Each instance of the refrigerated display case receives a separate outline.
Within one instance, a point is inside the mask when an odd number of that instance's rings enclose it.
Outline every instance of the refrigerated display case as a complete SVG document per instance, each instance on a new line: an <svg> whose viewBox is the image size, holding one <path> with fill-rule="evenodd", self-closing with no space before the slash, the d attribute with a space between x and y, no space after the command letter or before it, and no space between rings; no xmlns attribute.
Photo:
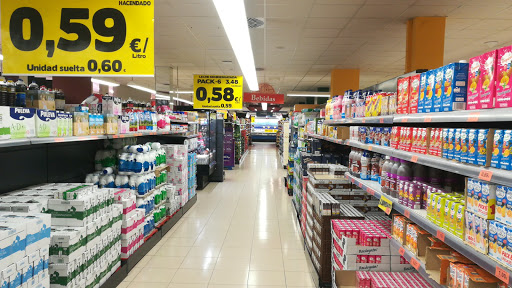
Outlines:
<svg viewBox="0 0 512 288"><path fill-rule="evenodd" d="M273 117L269 118L265 117L256 117L251 124L251 134L253 141L276 141L276 135L278 130L279 120L277 117Z"/></svg>

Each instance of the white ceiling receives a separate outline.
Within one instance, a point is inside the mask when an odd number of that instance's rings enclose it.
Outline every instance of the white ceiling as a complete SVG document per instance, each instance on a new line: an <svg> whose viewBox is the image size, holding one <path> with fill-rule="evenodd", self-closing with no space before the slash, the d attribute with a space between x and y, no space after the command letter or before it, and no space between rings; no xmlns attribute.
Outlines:
<svg viewBox="0 0 512 288"><path fill-rule="evenodd" d="M245 0L248 17L264 18L265 28L250 30L256 67L265 69L258 72L258 81L268 83L281 93L292 90L314 90L318 87L330 87L330 70L336 68L360 68L360 87L364 88L404 73L405 61L406 20L418 16L447 16L445 47L445 63L468 58L491 49L483 42L498 41L497 47L512 44L512 0L506 0ZM211 0L155 0L155 65L162 68L157 69L157 80L160 84L169 83L170 76L168 67L173 67L173 82L182 90L191 90L193 74L241 74L233 52ZM154 89L155 79L141 78L134 81ZM125 83L132 79L120 78L118 82ZM287 99L287 103L293 103L299 99ZM222 61L232 61L231 65ZM190 95L182 97L191 99Z"/></svg>

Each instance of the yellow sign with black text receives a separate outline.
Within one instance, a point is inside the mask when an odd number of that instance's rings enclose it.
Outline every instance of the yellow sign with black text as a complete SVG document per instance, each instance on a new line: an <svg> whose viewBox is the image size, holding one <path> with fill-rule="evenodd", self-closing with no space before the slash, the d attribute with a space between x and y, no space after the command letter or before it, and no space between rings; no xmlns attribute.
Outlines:
<svg viewBox="0 0 512 288"><path fill-rule="evenodd" d="M194 109L211 109L215 110L220 109L230 109L241 110L243 107L243 76L213 75L194 75Z"/></svg>
<svg viewBox="0 0 512 288"><path fill-rule="evenodd" d="M57 0L34 1L30 0L1 0L1 40L3 57L3 72L7 75L47 75L108 76L129 77L136 76L149 77L154 75L154 1L96 0L71 0L67 1Z"/></svg>

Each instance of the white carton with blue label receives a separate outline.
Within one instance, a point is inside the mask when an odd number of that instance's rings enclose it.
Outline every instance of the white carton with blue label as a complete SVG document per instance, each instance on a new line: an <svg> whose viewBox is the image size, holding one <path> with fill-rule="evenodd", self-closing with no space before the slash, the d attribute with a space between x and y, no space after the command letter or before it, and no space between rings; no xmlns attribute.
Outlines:
<svg viewBox="0 0 512 288"><path fill-rule="evenodd" d="M26 242L26 225L18 223L0 223L0 270L6 268L7 266L20 260L25 256Z"/></svg>
<svg viewBox="0 0 512 288"><path fill-rule="evenodd" d="M52 110L37 110L36 115L36 137L54 137L58 136L57 131L57 112Z"/></svg>
<svg viewBox="0 0 512 288"><path fill-rule="evenodd" d="M10 129L11 127L10 122L10 115L9 117L10 111L10 107L0 106L0 139L5 140L5 139L9 139L11 138Z"/></svg>
<svg viewBox="0 0 512 288"><path fill-rule="evenodd" d="M35 127L36 109L30 108L18 108L10 107L10 127L11 139L31 138L36 136Z"/></svg>
<svg viewBox="0 0 512 288"><path fill-rule="evenodd" d="M41 249L48 248L50 244L51 216L48 214L40 213L32 215L21 213L8 213L4 214L0 214L0 225L7 223L15 223L20 224L25 226L26 236L26 254L30 254Z"/></svg>
<svg viewBox="0 0 512 288"><path fill-rule="evenodd" d="M467 63L460 62L456 63L452 63L447 65L442 68L444 71L443 92L443 96L442 111L448 111L465 110L466 108L467 91L468 81L468 74L469 64Z"/></svg>

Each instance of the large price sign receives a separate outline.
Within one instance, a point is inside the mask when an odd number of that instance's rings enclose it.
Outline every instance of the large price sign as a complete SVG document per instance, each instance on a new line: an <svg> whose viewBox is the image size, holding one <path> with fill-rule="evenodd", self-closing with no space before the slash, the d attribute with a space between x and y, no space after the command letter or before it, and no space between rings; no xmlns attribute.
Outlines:
<svg viewBox="0 0 512 288"><path fill-rule="evenodd" d="M194 109L236 109L241 110L243 107L243 76L206 75L194 75Z"/></svg>
<svg viewBox="0 0 512 288"><path fill-rule="evenodd" d="M4 75L64 75L97 76L154 76L154 1L92 0L47 0L43 1L23 0L1 0L1 37L4 60L3 65Z"/></svg>

